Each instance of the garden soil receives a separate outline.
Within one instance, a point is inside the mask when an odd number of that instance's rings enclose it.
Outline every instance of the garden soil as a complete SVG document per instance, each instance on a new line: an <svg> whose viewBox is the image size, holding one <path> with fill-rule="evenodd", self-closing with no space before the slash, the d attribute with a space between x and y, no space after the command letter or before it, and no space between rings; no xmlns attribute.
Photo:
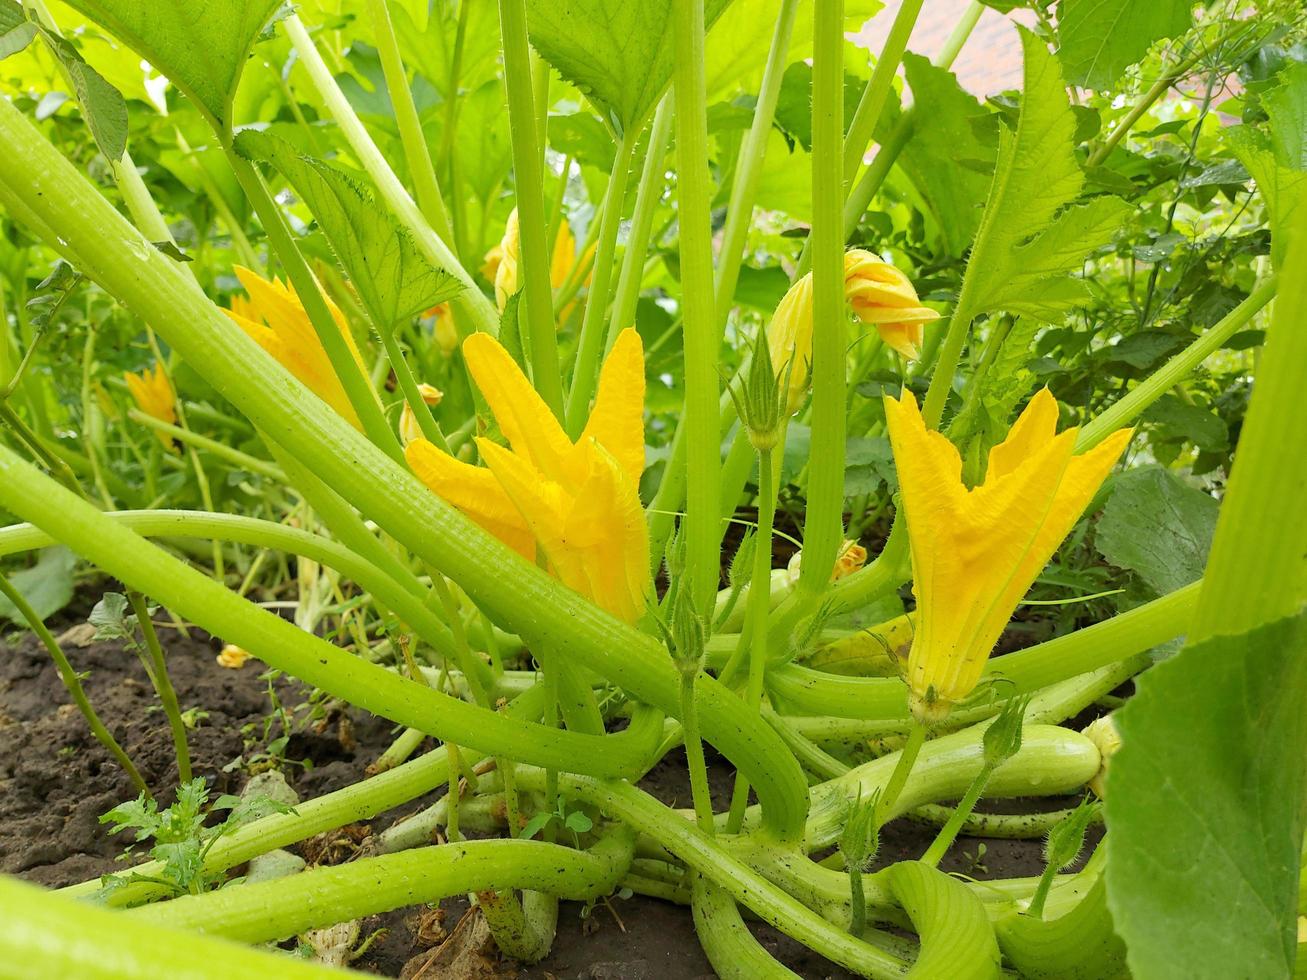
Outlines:
<svg viewBox="0 0 1307 980"><path fill-rule="evenodd" d="M119 860L129 835L110 836L99 815L136 794L127 778L93 737L62 686L47 654L32 636L11 629L0 643L0 740L8 747L0 764L0 870L54 888L125 868ZM612 897L588 910L573 902L561 905L557 940L548 959L528 967L498 957L464 898L447 899L439 908L411 907L363 920L360 935L373 941L351 964L354 969L389 977L467 980L497 977L679 980L713 975L696 939L689 910L656 899ZM194 772L208 781L213 795L240 792L250 766L233 764L258 752L272 704L262 666L256 659L233 671L216 663L219 643L201 632L160 628L181 708L205 711L189 734ZM84 680L91 702L154 789L175 786L178 774L167 726L139 660L119 643L93 642L75 612L62 625L64 648ZM326 715L293 736L286 747L285 777L304 800L356 782L394 736L394 726L363 711L328 705ZM1042 867L1039 841L988 841L979 854L976 840L960 838L942 866L980 878L1037 875ZM431 802L427 798L300 847L310 859L348 861L367 837ZM750 923L759 940L782 962L803 977L845 977L851 975L767 926ZM665 802L688 806L690 797L683 756L671 754L648 775L643 787ZM884 863L920 855L934 834L932 830L902 820L884 832L879 860ZM310 692L288 678L278 678L270 687L286 709L306 704ZM716 806L726 808L730 793L730 769L709 754Z"/></svg>

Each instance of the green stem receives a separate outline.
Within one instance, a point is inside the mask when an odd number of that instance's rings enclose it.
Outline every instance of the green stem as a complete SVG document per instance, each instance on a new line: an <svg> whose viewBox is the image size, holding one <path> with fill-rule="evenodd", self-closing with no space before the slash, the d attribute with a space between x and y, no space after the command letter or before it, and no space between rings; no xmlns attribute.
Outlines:
<svg viewBox="0 0 1307 980"><path fill-rule="evenodd" d="M1275 296L1280 283L1276 276L1270 276L1261 283L1237 306L1134 388L1129 393L1099 414L1081 429L1076 444L1076 451L1083 453L1099 443L1108 435L1134 421L1153 403L1191 373L1212 354L1219 349Z"/></svg>
<svg viewBox="0 0 1307 980"><path fill-rule="evenodd" d="M699 731L695 698L695 688L698 671L683 670L681 677L681 695L682 725L685 751L690 774L693 802L698 825L705 834L712 836L714 832L714 818L703 747Z"/></svg>
<svg viewBox="0 0 1307 980"><path fill-rule="evenodd" d="M843 286L843 244L841 211L843 200L843 0L817 0L815 7L812 126L812 198L813 310L811 436L800 587L810 595L820 594L828 586L840 546L843 528L846 377L847 315Z"/></svg>
<svg viewBox="0 0 1307 980"><path fill-rule="evenodd" d="M1307 522L1285 517L1302 498L1307 482L1307 427L1302 424L1301 404L1307 380L1307 333L1301 327L1307 316L1307 208L1299 207L1289 224L1280 290L1256 378L1254 393L1240 433L1239 443L1221 510L1194 619L1186 639L1191 645L1217 634L1238 634L1301 611L1307 594Z"/></svg>
<svg viewBox="0 0 1307 980"><path fill-rule="evenodd" d="M324 295L295 241L280 209L271 196L262 177L247 160L228 147L227 156L230 165L256 212L272 247L281 262L341 385L370 440L394 459L402 460L402 452L394 433L386 422L373 388L351 351L340 326L331 312Z"/></svg>
<svg viewBox="0 0 1307 980"><path fill-rule="evenodd" d="M927 728L915 720L909 732L908 740L900 752L892 774L877 802L877 825L884 825L888 814L892 813L904 786L911 772L926 738Z"/></svg>
<svg viewBox="0 0 1307 980"><path fill-rule="evenodd" d="M550 275L549 243L544 236L547 223L544 207L541 148L538 140L526 19L525 0L499 0L505 84L507 91L521 258L520 275L525 313L527 358L535 388L560 422L564 418L561 374L559 364Z"/></svg>
<svg viewBox="0 0 1307 980"><path fill-rule="evenodd" d="M789 52L793 27L799 5L798 0L783 0L776 17L776 23L751 125L738 155L716 271L715 310L719 325L723 325L732 306L761 175L763 162Z"/></svg>
<svg viewBox="0 0 1307 980"><path fill-rule="evenodd" d="M966 793L953 811L949 819L920 860L936 868L956 838L978 802L992 773L992 769L986 765L977 773Z"/></svg>
<svg viewBox="0 0 1307 980"><path fill-rule="evenodd" d="M1043 916L1044 906L1054 879L1058 872L1057 867L1049 863L1040 876L1038 884L1025 913L1032 919L1040 920Z"/></svg>
<svg viewBox="0 0 1307 980"><path fill-rule="evenodd" d="M387 329L378 328L377 332L381 338L392 370L403 393L405 400L412 412L424 437L447 453L451 452L445 437L423 397L398 341L393 328Z"/></svg>
<svg viewBox="0 0 1307 980"><path fill-rule="evenodd" d="M704 70L704 0L673 0L671 26L675 56L674 87L679 202L685 400L682 424L686 432L687 457L685 534L687 543L687 562L695 608L708 608L716 591L719 572L720 455L718 422L720 394L717 366L720 342L714 314L710 204L712 193L709 171Z"/></svg>
<svg viewBox="0 0 1307 980"><path fill-rule="evenodd" d="M665 187L665 158L673 121L673 100L670 95L663 98L654 115L627 242L624 254L605 345L605 353L611 349L619 332L627 326L634 324L635 312L644 275L644 267L654 215Z"/></svg>
<svg viewBox="0 0 1307 980"><path fill-rule="evenodd" d="M1085 167L1091 169L1101 165L1125 136L1148 110L1155 103L1177 82L1189 72L1201 57L1201 53L1184 59L1169 71L1165 73L1141 96L1108 136L1090 155L1086 162Z"/></svg>
<svg viewBox="0 0 1307 980"><path fill-rule="evenodd" d="M151 795L149 788L139 771L118 742L103 723L89 701L78 674L71 665L59 644L24 596L10 582L4 574L0 572L0 593L11 603L45 647L53 660L63 683L95 737L123 768L138 791L147 797Z"/></svg>
<svg viewBox="0 0 1307 980"><path fill-rule="evenodd" d="M143 595L135 591L128 591L128 597L142 634L150 668L150 678L158 694L171 730L179 773L179 783L184 784L190 782L192 777L189 751L186 732L177 698L168 673L165 657L160 644Z"/></svg>
<svg viewBox="0 0 1307 980"><path fill-rule="evenodd" d="M29 451L49 469L52 475L67 487L81 493L80 486L75 475L67 463L53 452L35 432L31 430L13 408L4 401L0 399L0 423L12 429L19 440Z"/></svg>
<svg viewBox="0 0 1307 980"><path fill-rule="evenodd" d="M263 476L283 486L288 482L286 474L274 464L236 449L220 441L153 417L135 408L127 410L128 418L155 431L162 432L183 443L210 452L214 455L252 473Z"/></svg>
<svg viewBox="0 0 1307 980"><path fill-rule="evenodd" d="M567 401L567 430L572 439L577 439L585 427L598 376L600 354L605 344L604 318L608 307L616 241L621 222L622 208L636 142L637 134L624 134L618 139L613 167L604 196L603 213L593 265L594 271L584 309L575 366Z"/></svg>
<svg viewBox="0 0 1307 980"><path fill-rule="evenodd" d="M777 492L772 449L759 449L758 454L759 490L758 495L759 512L747 609L747 628L751 641L749 647L749 668L745 700L751 710L760 710L763 695L768 652L768 616L770 609L770 590L773 537ZM748 798L748 784L744 777L737 773L728 822L728 833L738 833Z"/></svg>
<svg viewBox="0 0 1307 980"><path fill-rule="evenodd" d="M867 925L865 892L862 869L853 864L847 868L850 886L850 898L851 910L849 931L851 935L858 936L865 930Z"/></svg>
<svg viewBox="0 0 1307 980"><path fill-rule="evenodd" d="M445 242L453 242L451 221L433 167L428 146L408 82L386 0L368 0L368 7L387 89L393 108L405 157L414 186L418 208Z"/></svg>
<svg viewBox="0 0 1307 980"><path fill-rule="evenodd" d="M853 181L862 165L864 155L878 123L907 44L925 0L906 0L899 8L884 45L878 57L872 75L865 88L848 130L844 154L844 175L846 186Z"/></svg>

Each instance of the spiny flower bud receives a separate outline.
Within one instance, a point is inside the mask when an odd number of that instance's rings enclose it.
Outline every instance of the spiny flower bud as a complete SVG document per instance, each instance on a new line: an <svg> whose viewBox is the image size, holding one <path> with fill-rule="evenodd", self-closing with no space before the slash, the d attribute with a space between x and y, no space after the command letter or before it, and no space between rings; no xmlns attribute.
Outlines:
<svg viewBox="0 0 1307 980"><path fill-rule="evenodd" d="M839 840L839 847L848 867L864 870L874 860L879 848L879 828L876 818L880 793L879 787L864 799L860 785L858 795L849 802L844 825Z"/></svg>
<svg viewBox="0 0 1307 980"><path fill-rule="evenodd" d="M987 768L994 769L1015 755L1021 749L1023 730L1024 716L1030 700L1028 696L1008 698L996 719L986 728L983 737L984 764Z"/></svg>
<svg viewBox="0 0 1307 980"><path fill-rule="evenodd" d="M739 382L728 384L727 388L752 445L758 451L769 451L779 444L782 434L782 426L789 400L789 393L786 381L791 365L787 360L777 372L770 350L767 332L760 330L757 335L747 375Z"/></svg>

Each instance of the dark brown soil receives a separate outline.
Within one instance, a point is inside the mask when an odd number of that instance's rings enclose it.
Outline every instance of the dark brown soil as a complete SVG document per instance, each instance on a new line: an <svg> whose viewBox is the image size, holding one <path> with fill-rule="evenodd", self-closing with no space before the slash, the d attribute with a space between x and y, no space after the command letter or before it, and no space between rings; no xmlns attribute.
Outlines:
<svg viewBox="0 0 1307 980"><path fill-rule="evenodd" d="M0 645L0 736L7 748L0 770L0 871L56 888L121 868L122 837L110 837L98 816L135 794L130 782L90 734L62 686L45 650L21 631L9 630ZM507 962L488 963L486 976L691 979L713 974L696 940L689 909L636 896L597 904L586 917L575 902L561 906L557 939L549 958L529 969ZM239 792L247 771L230 763L264 749L263 726L272 709L262 665L253 660L237 671L216 664L217 642L197 630L187 639L170 629L160 629L181 706L208 712L189 736L194 772L208 781L214 793ZM115 642L78 646L70 636L64 646L76 669L89 674L84 683L94 706L165 803L178 777L172 744L154 693L137 658ZM328 706L326 717L309 722L307 709L295 715L304 724L290 740L285 756L306 764L286 766L284 774L303 799L355 782L395 734L392 724L358 710ZM431 911L418 906L363 921L362 936L384 929L353 967L385 976L441 976L416 958L427 953L436 935ZM986 878L1040 873L1039 842L990 841L978 866L976 841L963 838L944 862L944 868ZM768 927L751 927L780 961L804 977L845 977L849 974ZM690 798L683 755L674 752L650 773L643 786L666 802L687 805ZM883 863L921 855L934 831L903 821L885 829L880 855ZM712 784L719 808L729 802L731 771L720 759L710 758ZM287 710L307 704L310 691L282 677L272 686ZM444 931L453 931L468 902L457 898L442 902ZM429 801L419 801L375 820L369 829L375 833Z"/></svg>

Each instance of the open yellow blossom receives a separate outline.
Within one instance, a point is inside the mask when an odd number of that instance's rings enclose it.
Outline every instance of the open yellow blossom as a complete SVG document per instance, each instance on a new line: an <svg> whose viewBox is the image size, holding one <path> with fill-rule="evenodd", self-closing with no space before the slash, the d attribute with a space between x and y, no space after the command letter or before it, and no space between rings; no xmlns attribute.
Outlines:
<svg viewBox="0 0 1307 980"><path fill-rule="evenodd" d="M509 215L503 237L498 245L487 252L481 272L494 283L498 307L502 312L509 298L520 289L520 233L517 209L513 208ZM566 280L575 259L575 241L567 221L563 219L559 225L551 257L550 279L553 289L559 289Z"/></svg>
<svg viewBox="0 0 1307 980"><path fill-rule="evenodd" d="M230 308L224 312L288 371L356 428L360 428L359 420L320 340L297 294L279 279L268 281L249 269L238 266L234 269L249 297L232 297ZM344 316L329 297L324 297L357 363L363 369L363 363Z"/></svg>
<svg viewBox="0 0 1307 980"><path fill-rule="evenodd" d="M939 318L939 313L922 305L909 278L894 266L865 250L852 248L844 256L844 297L860 321L875 325L882 341L908 359L919 357L925 324ZM778 376L789 360L789 410L791 414L801 406L809 381L813 324L812 276L808 273L795 282L777 306L767 328L769 349Z"/></svg>
<svg viewBox="0 0 1307 980"><path fill-rule="evenodd" d="M216 658L216 663L220 666L227 669L240 669L252 656L248 651L234 644L226 644Z"/></svg>
<svg viewBox="0 0 1307 980"><path fill-rule="evenodd" d="M897 400L886 397L885 406L909 537L918 621L907 670L910 706L920 722L937 723L976 687L993 647L1018 604L1100 486L1131 437L1131 430L1120 430L1083 455L1073 455L1077 428L1057 434L1058 406L1046 388L1035 395L1002 442L990 451L985 482L969 490L962 481L962 461L956 448L943 434L927 428L910 391Z"/></svg>
<svg viewBox="0 0 1307 980"><path fill-rule="evenodd" d="M540 549L557 579L629 624L641 616L650 590L647 528L637 489L644 462L643 408L644 369L641 339L634 329L623 330L601 369L594 407L579 440L573 444L507 351L486 333L475 333L464 342L463 352L470 371L512 449L480 437L476 442L488 469L457 460L423 438L406 446L406 460L420 479L436 493L530 561Z"/></svg>
<svg viewBox="0 0 1307 980"><path fill-rule="evenodd" d="M129 392L141 411L154 418L169 424L175 424L177 420L174 393L161 364L156 364L152 370L148 369L138 374L123 374ZM172 437L164 432L155 432L159 439L169 449L173 448Z"/></svg>
<svg viewBox="0 0 1307 980"><path fill-rule="evenodd" d="M834 582L851 574L864 566L868 556L865 548L853 539L843 539L833 570L830 581ZM802 549L791 556L786 568L792 583L797 583L800 574L803 556Z"/></svg>
<svg viewBox="0 0 1307 980"><path fill-rule="evenodd" d="M406 445L422 437L422 431L416 415L406 399L401 412L399 428L402 443ZM443 399L443 392L431 385L424 383L419 383L418 390L425 404L432 407L438 406Z"/></svg>

